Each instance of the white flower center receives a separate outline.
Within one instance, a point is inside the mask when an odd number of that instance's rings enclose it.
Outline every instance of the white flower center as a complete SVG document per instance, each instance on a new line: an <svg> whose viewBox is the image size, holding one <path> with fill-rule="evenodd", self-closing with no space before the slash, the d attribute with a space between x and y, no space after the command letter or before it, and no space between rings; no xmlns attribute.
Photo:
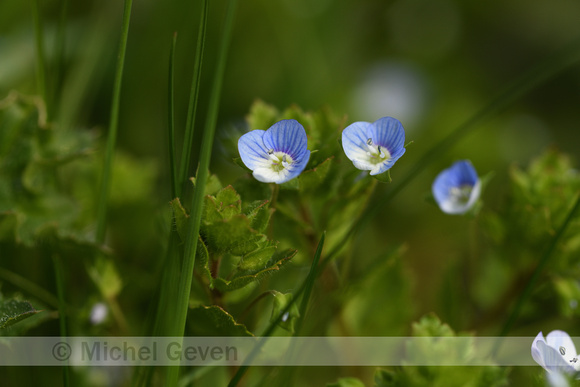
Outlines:
<svg viewBox="0 0 580 387"><path fill-rule="evenodd" d="M368 157L368 161L372 164L378 164L383 162L387 160L391 157L390 153L387 149L383 148L379 145L373 143L372 138L368 138L366 143L368 150L366 153Z"/></svg>
<svg viewBox="0 0 580 387"><path fill-rule="evenodd" d="M275 172L279 172L285 169L290 167L294 161L291 156L283 152L276 152L272 149L268 149L268 154L271 161L270 168Z"/></svg>

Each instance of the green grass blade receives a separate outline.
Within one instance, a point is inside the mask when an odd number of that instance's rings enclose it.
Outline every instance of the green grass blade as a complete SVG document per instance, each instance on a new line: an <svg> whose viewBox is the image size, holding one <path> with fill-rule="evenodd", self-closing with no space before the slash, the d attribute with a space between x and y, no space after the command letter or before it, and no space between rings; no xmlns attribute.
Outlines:
<svg viewBox="0 0 580 387"><path fill-rule="evenodd" d="M44 51L44 33L41 16L40 7L40 0L32 0L32 12L35 31L36 66L36 73L38 92L42 98L46 106L47 116L47 120L49 123L52 117L51 114L50 102L48 96L48 90L46 81L47 77L47 70L46 57Z"/></svg>
<svg viewBox="0 0 580 387"><path fill-rule="evenodd" d="M295 331L298 332L301 322L304 318L314 283L320 271L319 263L321 257L326 233L324 232L320 240L309 272L305 280L293 296L291 301L282 309L276 319L272 321L260 337L262 338L258 344L253 349L246 360L248 364L253 360L265 343L268 338L274 331L276 327L280 322L284 314L289 311L300 295L304 294L302 300L300 307L300 311L301 317L298 323L299 325ZM250 367L249 365L244 365L239 368L234 376L229 383L227 387L233 387L237 386L241 379Z"/></svg>
<svg viewBox="0 0 580 387"><path fill-rule="evenodd" d="M53 85L54 85L54 90L53 95L54 101L60 101L62 90L64 72L66 48L66 36L67 18L70 0L61 0L59 20L57 27L57 35L55 41L55 47L54 49L56 60ZM55 102L55 106L54 110L57 111L59 106Z"/></svg>
<svg viewBox="0 0 580 387"><path fill-rule="evenodd" d="M357 221L352 225L347 234L333 250L326 256L326 260L332 260L355 234L362 229L404 188L420 174L425 168L451 148L486 120L494 116L509 106L518 99L565 69L580 62L580 39L576 39L570 44L552 55L517 79L501 93L488 104L428 150L402 179L391 185L390 190L385 194L381 194L381 200L374 205L366 208Z"/></svg>
<svg viewBox="0 0 580 387"><path fill-rule="evenodd" d="M170 53L169 63L168 96L168 101L169 141L168 143L169 147L170 174L171 178L171 199L176 198L178 190L177 185L177 178L175 150L175 123L174 116L175 112L174 95L174 69L175 49L177 37L177 31L173 35Z"/></svg>
<svg viewBox="0 0 580 387"><path fill-rule="evenodd" d="M202 208L205 186L209 172L209 166L218 113L223 80L227 59L227 55L232 33L236 10L237 0L230 0L227 10L224 30L220 44L217 65L214 77L212 91L209 102L207 119L202 138L200 159L198 173L196 177L197 182L191 205L191 212L187 230L187 236L181 273L179 280L179 287L177 303L177 312L175 316L170 316L175 322L172 336L182 337L184 333L195 261L195 257L201 220ZM178 381L179 367L169 367L166 386L176 386Z"/></svg>
<svg viewBox="0 0 580 387"><path fill-rule="evenodd" d="M191 154L193 143L194 127L197 108L198 93L201 80L201 72L204 52L208 9L208 0L203 0L202 4L195 60L190 93L183 148L181 155L181 161L179 173L179 177L178 196L181 196L181 189L187 182L189 167L191 160Z"/></svg>
<svg viewBox="0 0 580 387"><path fill-rule="evenodd" d="M125 0L124 5L124 12L122 26L122 31L119 48L116 69L109 127L104 164L102 173L100 190L97 207L97 222L96 239L97 243L103 243L105 239L106 225L106 214L111 181L112 167L118 127L118 123L120 104L120 98L124 64L127 44L132 4L132 0Z"/></svg>
<svg viewBox="0 0 580 387"><path fill-rule="evenodd" d="M525 303L529 298L534 287L548 262L552 256L562 236L573 219L580 205L580 194L578 194L573 205L566 218L552 239L547 249L544 253L533 273L526 285L524 289L520 294L513 309L501 330L500 335L502 337L507 335Z"/></svg>

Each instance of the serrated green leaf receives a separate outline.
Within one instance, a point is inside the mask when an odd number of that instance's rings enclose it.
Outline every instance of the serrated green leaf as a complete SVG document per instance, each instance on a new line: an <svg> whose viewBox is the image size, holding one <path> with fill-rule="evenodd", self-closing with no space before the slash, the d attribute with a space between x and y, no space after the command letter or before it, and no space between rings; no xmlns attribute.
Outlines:
<svg viewBox="0 0 580 387"><path fill-rule="evenodd" d="M186 231L187 222L189 217L181 203L179 198L176 198L169 202L173 211L173 216L175 221L175 225L178 233L182 241L184 240Z"/></svg>
<svg viewBox="0 0 580 387"><path fill-rule="evenodd" d="M209 267L209 263L210 257L206 246L204 242L200 236L198 236L198 240L195 265L198 271L204 275L211 282L211 271Z"/></svg>
<svg viewBox="0 0 580 387"><path fill-rule="evenodd" d="M210 224L215 222L219 222L223 220L222 216L218 210L218 204L215 197L209 195L204 197L204 202L202 218L202 224Z"/></svg>
<svg viewBox="0 0 580 387"><path fill-rule="evenodd" d="M241 214L241 199L238 193L234 189L231 185L229 185L218 192L216 196L216 202L218 211L222 216L223 219L229 219L235 215Z"/></svg>
<svg viewBox="0 0 580 387"><path fill-rule="evenodd" d="M351 377L347 377L345 378L341 378L336 382L327 384L327 387L366 387L364 383L358 379L356 378Z"/></svg>
<svg viewBox="0 0 580 387"><path fill-rule="evenodd" d="M292 302L293 294L291 293L286 293L286 294L276 291L271 291L274 298L272 313L270 318L270 322L274 322L277 321L279 314L285 309L288 304ZM289 332L294 333L295 324L300 315L297 304L293 303L288 311L283 315L279 324L278 325Z"/></svg>
<svg viewBox="0 0 580 387"><path fill-rule="evenodd" d="M20 301L12 299L13 300L0 301L0 329L3 329L15 324L39 312L35 309L32 306L29 302L25 301Z"/></svg>
<svg viewBox="0 0 580 387"><path fill-rule="evenodd" d="M201 233L205 241L210 252L220 255L226 253L241 256L255 250L259 247L259 242L265 239L264 235L259 233L251 228L249 219L244 214L234 216L230 219L215 222L211 224L202 225Z"/></svg>
<svg viewBox="0 0 580 387"><path fill-rule="evenodd" d="M204 204L202 220L204 224L210 224L231 219L232 217L241 213L241 200L239 194L234 190L232 186L228 186L218 191L217 196L204 196Z"/></svg>
<svg viewBox="0 0 580 387"><path fill-rule="evenodd" d="M300 182L300 190L306 192L311 191L319 187L324 181L329 171L332 164L333 157L330 157L323 162L312 169L303 172L298 178Z"/></svg>
<svg viewBox="0 0 580 387"><path fill-rule="evenodd" d="M269 208L269 200L264 200L262 201L255 201L250 204L246 209L245 213L250 221L250 227L255 230L261 233L265 231L269 223L272 214L275 210Z"/></svg>
<svg viewBox="0 0 580 387"><path fill-rule="evenodd" d="M217 278L212 281L212 286L223 293L241 288L255 281L258 281L276 272L285 264L294 257L297 252L298 251L289 249L275 254L270 260L264 269L253 271L241 271L236 274L233 279L229 280L221 278Z"/></svg>
<svg viewBox="0 0 580 387"><path fill-rule="evenodd" d="M190 309L188 321L192 322L190 325L192 330L195 335L208 337L215 336L231 336L235 337L250 336L254 336L244 325L236 322L232 315L220 307L215 305L211 306L201 306Z"/></svg>
<svg viewBox="0 0 580 387"><path fill-rule="evenodd" d="M413 336L418 337L450 337L455 336L455 333L448 325L441 322L438 317L434 314L429 314L421 318L422 319L417 323L413 323L412 328Z"/></svg>
<svg viewBox="0 0 580 387"><path fill-rule="evenodd" d="M246 119L248 123L250 131L251 130L259 129L266 130L275 123L278 119L279 112L275 107L260 100L256 100L252 105L249 113Z"/></svg>
<svg viewBox="0 0 580 387"><path fill-rule="evenodd" d="M258 270L263 269L277 249L277 244L274 244L258 249L247 254L243 256L238 265L238 269L246 271L251 270Z"/></svg>

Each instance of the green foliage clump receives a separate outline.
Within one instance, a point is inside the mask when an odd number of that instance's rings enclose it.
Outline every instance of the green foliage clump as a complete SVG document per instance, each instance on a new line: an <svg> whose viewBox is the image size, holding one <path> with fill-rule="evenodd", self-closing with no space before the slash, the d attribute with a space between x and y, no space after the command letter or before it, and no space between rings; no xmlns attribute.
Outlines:
<svg viewBox="0 0 580 387"><path fill-rule="evenodd" d="M441 322L437 316L432 314L423 317L412 326L413 337L424 337L425 340L410 342L405 349L405 356L402 362L406 366L399 368L395 371L379 370L375 376L376 387L401 387L406 386L410 387L429 386L434 387L441 386L454 387L466 386L475 387L492 386L499 387L508 385L507 375L509 369L491 365L483 367L460 366L421 365L417 366L412 364L433 364L433 361L439 361L443 364L467 363L474 358L474 352L473 341L469 340L461 341L461 345L438 340L439 337L454 337L458 336L448 325Z"/></svg>

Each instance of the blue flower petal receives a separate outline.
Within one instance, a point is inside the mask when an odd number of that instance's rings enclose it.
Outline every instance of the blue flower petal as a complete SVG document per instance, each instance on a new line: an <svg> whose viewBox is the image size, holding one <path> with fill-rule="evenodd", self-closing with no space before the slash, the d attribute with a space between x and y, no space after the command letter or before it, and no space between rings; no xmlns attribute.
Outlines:
<svg viewBox="0 0 580 387"><path fill-rule="evenodd" d="M392 155L400 149L404 147L405 133L402 125L400 121L391 117L383 117L372 124L369 128L370 130L367 132L368 138L372 138L373 142L387 149Z"/></svg>
<svg viewBox="0 0 580 387"><path fill-rule="evenodd" d="M467 160L463 160L455 163L449 168L443 171L438 175L433 183L432 188L433 195L441 210L450 214L462 214L468 211L475 203L479 197L481 189L480 181L472 164Z"/></svg>
<svg viewBox="0 0 580 387"><path fill-rule="evenodd" d="M342 135L342 145L346 155L354 163L356 168L364 170L369 170L373 168L361 163L361 161L366 159L368 150L366 145L369 137L368 133L373 124L366 122L355 122L343 130Z"/></svg>
<svg viewBox="0 0 580 387"><path fill-rule="evenodd" d="M268 150L264 144L263 138L266 131L262 130L254 130L243 135L238 142L238 150L243 162L249 169L253 170L268 160Z"/></svg>
<svg viewBox="0 0 580 387"><path fill-rule="evenodd" d="M283 152L291 156L295 160L301 159L307 148L307 137L303 126L296 120L291 119L289 120L283 120L276 123L264 134L263 141L265 146L269 149L279 152Z"/></svg>

